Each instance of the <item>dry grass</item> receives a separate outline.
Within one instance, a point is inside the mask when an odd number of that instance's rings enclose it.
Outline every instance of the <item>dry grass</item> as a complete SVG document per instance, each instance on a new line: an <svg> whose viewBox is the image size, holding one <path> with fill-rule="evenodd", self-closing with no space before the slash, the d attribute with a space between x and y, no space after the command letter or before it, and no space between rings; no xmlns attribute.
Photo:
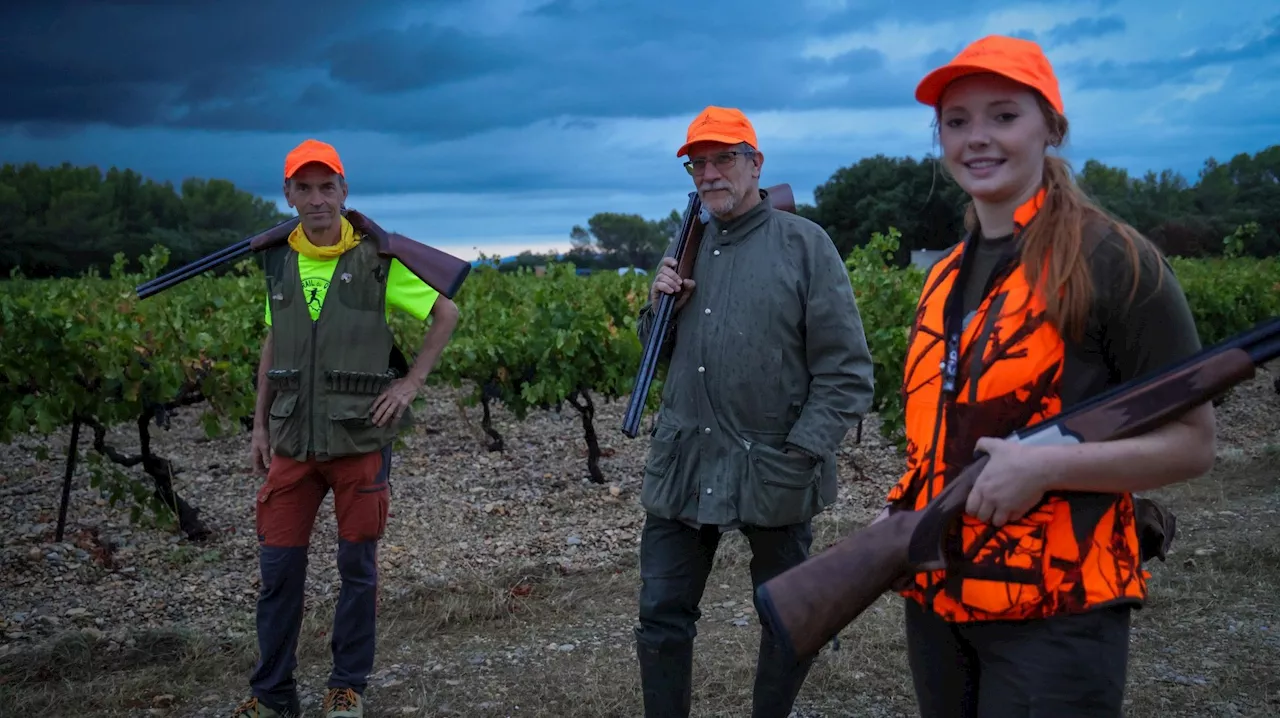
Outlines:
<svg viewBox="0 0 1280 718"><path fill-rule="evenodd" d="M1280 716L1280 542L1280 474L1276 461L1280 454L1273 450L1249 461L1224 460L1210 477L1162 491L1162 497L1177 509L1179 521L1178 543L1168 562L1151 567L1153 578L1152 600L1135 623L1130 677L1132 716Z"/></svg>
<svg viewBox="0 0 1280 718"><path fill-rule="evenodd" d="M474 579L418 589L382 604L378 674L369 692L370 716L558 716L578 718L639 715L639 693L630 634L638 576L633 564L567 576L555 571ZM1153 600L1135 619L1127 716L1259 716L1280 714L1280 613L1275 596L1280 589L1280 479L1272 453L1241 461L1224 460L1210 477L1160 492L1179 515L1179 535L1168 563L1153 565ZM175 631L141 633L124 653L108 653L88 634L70 634L39 652L10 656L0 667L0 699L14 715L225 715L242 690L255 653L250 639L219 640ZM906 676L897 600L885 597L843 634L839 651L825 651L802 692L798 716L910 716L914 708ZM746 716L755 657L756 625L738 626L731 621L749 599L745 544L737 535L724 542L704 603L696 663L695 716ZM312 701L324 683L331 606L319 605L308 612L300 652L300 675ZM816 544L822 545L853 527L820 524Z"/></svg>

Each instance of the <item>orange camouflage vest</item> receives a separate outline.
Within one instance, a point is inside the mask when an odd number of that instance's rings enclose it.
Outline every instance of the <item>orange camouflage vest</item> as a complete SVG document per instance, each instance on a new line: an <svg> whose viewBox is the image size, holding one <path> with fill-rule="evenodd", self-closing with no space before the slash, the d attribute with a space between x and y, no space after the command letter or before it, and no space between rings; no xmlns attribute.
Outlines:
<svg viewBox="0 0 1280 718"><path fill-rule="evenodd" d="M903 387L908 468L887 497L898 508L921 509L972 460L975 443L983 436L1002 437L1059 412L1065 343L1046 317L1044 301L1031 290L1016 258L996 267L988 287L968 326L961 328L960 311L966 240L938 261L928 272L909 337ZM1036 618L1080 611L1118 600L1144 600L1147 574L1141 569L1132 495L1075 495L1054 493L1021 519L997 529L964 513L948 549L950 569L921 573L900 593L953 622ZM1015 231L1020 231L1036 215L1044 191L1015 212ZM954 350L948 351L948 329L953 329Z"/></svg>

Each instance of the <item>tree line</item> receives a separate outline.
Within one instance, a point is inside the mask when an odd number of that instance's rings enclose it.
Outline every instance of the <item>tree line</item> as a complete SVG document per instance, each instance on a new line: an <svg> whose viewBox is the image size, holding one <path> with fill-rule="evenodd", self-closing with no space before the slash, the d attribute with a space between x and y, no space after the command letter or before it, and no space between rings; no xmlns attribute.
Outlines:
<svg viewBox="0 0 1280 718"><path fill-rule="evenodd" d="M238 188L226 180L187 178L177 188L171 182L157 183L130 169L111 168L104 173L96 166L78 167L68 163L47 167L30 164L0 166L0 278L8 278L15 267L31 278L76 276L91 268L107 272L117 251L123 253L132 267L157 244L167 247L173 267L193 261L289 218L273 202Z"/></svg>
<svg viewBox="0 0 1280 718"><path fill-rule="evenodd" d="M1222 255L1227 248L1237 255L1260 257L1280 254L1280 144L1253 154L1239 153L1226 162L1208 158L1193 182L1173 170L1149 171L1139 177L1091 158L1076 170L1077 182L1105 208L1151 238L1166 254L1191 258ZM855 248L865 246L875 232L895 226L902 237L894 258L898 267L908 264L912 250L942 250L962 237L965 195L935 158L891 157L877 154L841 168L814 190L815 203L798 205L796 212L825 228L843 257ZM679 225L679 213L673 210L671 217L652 221L635 214L598 214L589 219L587 231L577 225L571 230L576 252L594 251L606 267L655 265ZM529 263L543 259L530 254Z"/></svg>
<svg viewBox="0 0 1280 718"><path fill-rule="evenodd" d="M1220 256L1230 244L1234 253L1256 257L1271 256L1280 252L1280 144L1254 154L1238 153L1225 163L1212 158L1205 161L1194 182L1171 170L1149 171L1139 177L1091 158L1077 169L1076 181L1104 208L1137 228L1169 255L1191 257ZM939 250L952 245L963 235L964 194L935 159L893 158L878 154L836 171L828 181L815 189L815 204L797 208L799 213L825 227L842 254L865 244L872 233L892 225L900 230L904 240L896 258L901 265L908 261L911 250Z"/></svg>
<svg viewBox="0 0 1280 718"><path fill-rule="evenodd" d="M167 246L174 266L194 260L288 218L273 203L219 179L186 178L179 187L146 179L133 170L112 168L103 174L96 166L78 167L66 163L55 167L5 164L0 170L0 277L18 266L29 277L76 275L93 266L105 271L117 251L133 262L156 244ZM1077 181L1106 209L1135 226L1171 255L1190 257L1220 256L1228 246L1233 253L1257 257L1280 254L1280 144L1255 153L1239 153L1224 162L1209 157L1193 181L1171 170L1149 171L1139 177L1091 158L1077 169ZM894 260L905 266L913 250L940 250L956 242L963 232L964 195L935 159L874 155L840 168L814 190L815 203L799 205L796 212L824 226L842 255L866 244L874 232L896 226L903 238ZM654 219L628 213L600 212L568 231L573 248L562 259L592 269L652 268L680 227L680 211ZM551 263L557 256L524 252L503 269Z"/></svg>

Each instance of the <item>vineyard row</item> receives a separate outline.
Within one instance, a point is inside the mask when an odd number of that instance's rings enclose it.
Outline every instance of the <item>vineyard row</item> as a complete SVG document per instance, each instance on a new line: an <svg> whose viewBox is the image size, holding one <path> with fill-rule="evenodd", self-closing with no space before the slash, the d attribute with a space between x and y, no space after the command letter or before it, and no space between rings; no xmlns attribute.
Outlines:
<svg viewBox="0 0 1280 718"><path fill-rule="evenodd" d="M119 256L109 275L57 280L12 279L0 288L0 408L0 443L32 430L45 434L69 425L84 426L99 452L118 465L139 465L156 480L156 492L140 493L108 468L94 464L118 499L130 493L159 511L171 508L189 535L201 532L191 511L186 520L168 482L173 468L148 453L147 425L166 426L167 416L177 406L201 404L205 430L212 436L240 429L253 412L255 375L263 332L263 275L254 261L244 261L220 277L201 276L140 302L133 287L161 273L168 257L162 247L144 259L142 273L126 274ZM558 408L566 401L582 414L592 476L599 481L591 398L617 399L630 392L643 349L635 332L635 317L646 299L650 276L607 272L580 277L567 265L554 265L543 275L476 269L456 299L462 315L453 338L427 384L466 388L469 404L498 402L520 420L532 410ZM886 436L896 437L902 423L898 390L907 335L924 274L917 268L895 269L888 262L900 238L894 230L853 251L846 261L875 363L876 405ZM1280 312L1280 259L1228 258L1170 260L1193 310L1204 344L1213 343ZM142 453L131 457L104 445L104 429L126 422L138 424ZM410 356L420 345L425 327L409 317L392 315L399 346ZM656 407L662 375L661 369L648 398L650 410ZM499 448L501 439L486 421L486 428Z"/></svg>

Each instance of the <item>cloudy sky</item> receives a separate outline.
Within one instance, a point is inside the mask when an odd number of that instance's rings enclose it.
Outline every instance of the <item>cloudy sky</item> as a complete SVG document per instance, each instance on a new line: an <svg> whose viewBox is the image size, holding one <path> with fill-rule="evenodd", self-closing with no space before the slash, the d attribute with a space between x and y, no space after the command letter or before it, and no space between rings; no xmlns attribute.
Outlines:
<svg viewBox="0 0 1280 718"><path fill-rule="evenodd" d="M1059 73L1073 134L1066 154L1078 167L1090 157L1137 172L1173 168L1193 179L1205 159L1255 151L1280 140L1280 12L1272 1L1106 0L1073 3L927 0L896 3L844 0L705 0L693 4L676 0L490 0L249 2L183 3L48 0L3 5L0 65L7 96L0 106L0 156L5 161L131 167L152 178L219 177L278 201L283 155L300 140L313 136L336 144L347 166L353 206L390 228L464 256L569 247L569 230L599 211L634 212L654 219L684 205L691 183L674 154L692 117L708 103L742 108L755 123L765 155L764 183L789 182L802 202L837 169L873 154L922 156L932 150L929 112L911 98L921 74L986 33L1018 34L1041 42Z"/></svg>

